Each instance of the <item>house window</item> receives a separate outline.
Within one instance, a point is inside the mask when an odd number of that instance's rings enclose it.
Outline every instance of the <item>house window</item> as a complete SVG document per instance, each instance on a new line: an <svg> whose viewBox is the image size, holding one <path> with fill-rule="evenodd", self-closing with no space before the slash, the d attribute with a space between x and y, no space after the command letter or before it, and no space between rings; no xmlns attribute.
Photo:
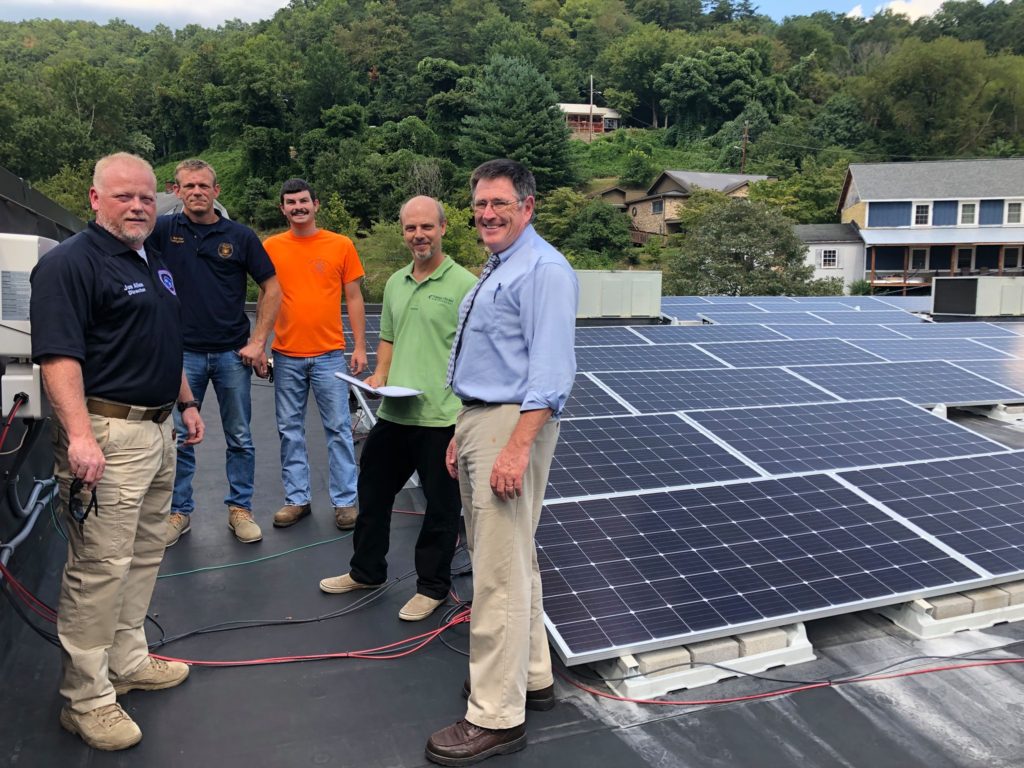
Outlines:
<svg viewBox="0 0 1024 768"><path fill-rule="evenodd" d="M931 222L931 205L927 203L919 203L914 205L914 226L928 226Z"/></svg>
<svg viewBox="0 0 1024 768"><path fill-rule="evenodd" d="M824 269L835 268L839 267L838 252L836 249L824 249L820 251L819 267Z"/></svg>
<svg viewBox="0 0 1024 768"><path fill-rule="evenodd" d="M662 214L664 210L664 200L656 200L652 202L652 214Z"/></svg>
<svg viewBox="0 0 1024 768"><path fill-rule="evenodd" d="M1016 269L1021 266L1020 263L1020 247L1005 247L1003 254L1003 265L1004 269Z"/></svg>
<svg viewBox="0 0 1024 768"><path fill-rule="evenodd" d="M1006 224L1018 224L1022 223L1022 201L1008 201L1006 205L1006 211L1005 220Z"/></svg>
<svg viewBox="0 0 1024 768"><path fill-rule="evenodd" d="M977 222L977 204L973 202L962 202L960 206L960 212L959 223L962 225L975 225Z"/></svg>
<svg viewBox="0 0 1024 768"><path fill-rule="evenodd" d="M928 253L927 249L912 249L911 254L911 269L916 270L922 270L927 268L927 257Z"/></svg>

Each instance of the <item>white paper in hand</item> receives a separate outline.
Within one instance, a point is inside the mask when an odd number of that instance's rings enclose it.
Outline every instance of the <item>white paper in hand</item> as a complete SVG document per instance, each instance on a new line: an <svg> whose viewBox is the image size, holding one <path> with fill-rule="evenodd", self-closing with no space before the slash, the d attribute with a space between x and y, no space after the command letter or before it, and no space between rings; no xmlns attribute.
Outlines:
<svg viewBox="0 0 1024 768"><path fill-rule="evenodd" d="M368 385L363 381L359 379L341 372L336 372L335 376L358 388L370 393L380 396L393 397L407 397L416 396L422 394L422 390L399 386L384 386L376 388Z"/></svg>

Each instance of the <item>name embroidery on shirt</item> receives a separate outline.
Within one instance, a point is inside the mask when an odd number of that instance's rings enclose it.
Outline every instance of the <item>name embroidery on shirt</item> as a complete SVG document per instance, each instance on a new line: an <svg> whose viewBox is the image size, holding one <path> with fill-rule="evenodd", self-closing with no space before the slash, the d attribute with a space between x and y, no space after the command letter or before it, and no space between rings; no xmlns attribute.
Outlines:
<svg viewBox="0 0 1024 768"><path fill-rule="evenodd" d="M159 280L163 285L171 294L176 296L176 292L172 274L167 269L160 269L157 273Z"/></svg>
<svg viewBox="0 0 1024 768"><path fill-rule="evenodd" d="M169 239L171 243L177 245L181 245L185 243L184 237L180 235L171 235Z"/></svg>
<svg viewBox="0 0 1024 768"><path fill-rule="evenodd" d="M127 295L132 296L139 294L145 293L146 291L145 285L141 282L136 282L132 283L124 283L124 290Z"/></svg>
<svg viewBox="0 0 1024 768"><path fill-rule="evenodd" d="M433 294L430 294L426 297L430 300L450 306L454 305L454 300L450 297Z"/></svg>

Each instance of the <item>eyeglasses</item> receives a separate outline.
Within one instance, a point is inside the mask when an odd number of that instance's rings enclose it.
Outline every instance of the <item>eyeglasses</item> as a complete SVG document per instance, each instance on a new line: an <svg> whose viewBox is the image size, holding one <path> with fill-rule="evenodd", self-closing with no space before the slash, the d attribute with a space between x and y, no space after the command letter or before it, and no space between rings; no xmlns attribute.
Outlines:
<svg viewBox="0 0 1024 768"><path fill-rule="evenodd" d="M502 215L523 201L519 198L510 201L497 199L495 200L477 200L473 202L473 208L476 213L484 213L489 205L496 214Z"/></svg>
<svg viewBox="0 0 1024 768"><path fill-rule="evenodd" d="M98 504L95 485L92 489L91 497L87 505L84 506L79 496L84 486L84 482L79 478L76 477L71 484L69 492L69 511L74 520L82 525L90 512L98 514Z"/></svg>

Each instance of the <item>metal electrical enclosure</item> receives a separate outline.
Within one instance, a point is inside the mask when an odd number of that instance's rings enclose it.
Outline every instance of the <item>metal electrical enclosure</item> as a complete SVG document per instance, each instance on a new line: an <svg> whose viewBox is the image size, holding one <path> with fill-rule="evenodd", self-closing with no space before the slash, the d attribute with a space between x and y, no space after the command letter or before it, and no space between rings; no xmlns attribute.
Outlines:
<svg viewBox="0 0 1024 768"><path fill-rule="evenodd" d="M982 317L1015 316L1024 315L1024 277L980 276L976 277L935 277L932 286L932 315L937 316L959 316Z"/></svg>
<svg viewBox="0 0 1024 768"><path fill-rule="evenodd" d="M662 275L660 271L576 270L580 291L577 318L600 318L604 317L627 318L655 318L661 315L661 297Z"/></svg>

